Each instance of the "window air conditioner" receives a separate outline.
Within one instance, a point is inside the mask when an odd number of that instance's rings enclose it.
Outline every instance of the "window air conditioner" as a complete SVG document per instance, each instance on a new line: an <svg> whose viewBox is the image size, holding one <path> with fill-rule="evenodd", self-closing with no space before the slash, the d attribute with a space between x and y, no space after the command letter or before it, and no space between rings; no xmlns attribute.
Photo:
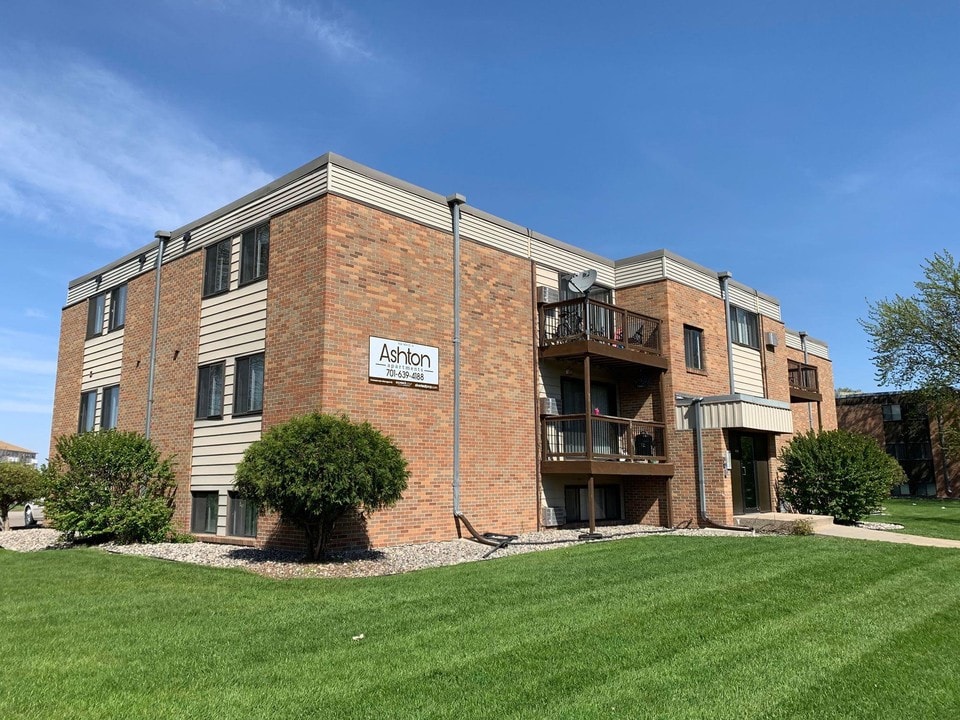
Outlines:
<svg viewBox="0 0 960 720"><path fill-rule="evenodd" d="M540 413L542 416L551 415L559 415L558 410L557 399L550 397L542 397L539 399L540 405Z"/></svg>
<svg viewBox="0 0 960 720"><path fill-rule="evenodd" d="M555 288L544 286L537 286L537 304L546 304L559 302L559 291Z"/></svg>
<svg viewBox="0 0 960 720"><path fill-rule="evenodd" d="M566 523L565 508L552 506L542 506L541 511L541 524L546 527L556 527Z"/></svg>

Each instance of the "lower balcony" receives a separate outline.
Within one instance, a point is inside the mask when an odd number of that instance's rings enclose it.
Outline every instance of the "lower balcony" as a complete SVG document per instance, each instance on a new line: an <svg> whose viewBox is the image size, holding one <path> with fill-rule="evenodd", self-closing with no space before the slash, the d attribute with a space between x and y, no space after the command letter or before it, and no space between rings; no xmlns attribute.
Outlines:
<svg viewBox="0 0 960 720"><path fill-rule="evenodd" d="M674 466L668 460L664 424L603 415L572 414L545 416L541 421L542 444L541 473L548 474L673 476Z"/></svg>

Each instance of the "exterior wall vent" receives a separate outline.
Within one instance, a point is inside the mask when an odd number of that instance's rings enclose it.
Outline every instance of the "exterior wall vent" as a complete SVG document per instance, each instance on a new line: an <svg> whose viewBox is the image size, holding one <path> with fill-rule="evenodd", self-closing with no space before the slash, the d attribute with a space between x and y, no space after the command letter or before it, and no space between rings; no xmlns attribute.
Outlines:
<svg viewBox="0 0 960 720"><path fill-rule="evenodd" d="M557 401L554 397L539 397L540 409L540 416L555 415L559 415Z"/></svg>
<svg viewBox="0 0 960 720"><path fill-rule="evenodd" d="M556 527L566 523L565 508L553 506L541 506L541 524L546 527Z"/></svg>
<svg viewBox="0 0 960 720"><path fill-rule="evenodd" d="M555 288L544 286L537 286L537 304L546 304L559 302L559 291Z"/></svg>

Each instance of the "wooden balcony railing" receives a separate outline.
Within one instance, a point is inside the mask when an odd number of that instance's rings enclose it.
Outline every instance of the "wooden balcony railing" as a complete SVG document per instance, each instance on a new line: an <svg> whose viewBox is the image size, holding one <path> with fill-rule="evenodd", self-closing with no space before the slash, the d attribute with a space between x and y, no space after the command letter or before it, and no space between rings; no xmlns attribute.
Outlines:
<svg viewBox="0 0 960 720"><path fill-rule="evenodd" d="M810 393L819 394L818 374L816 367L795 361L788 361L788 380L790 389Z"/></svg>
<svg viewBox="0 0 960 720"><path fill-rule="evenodd" d="M547 347L582 341L596 341L623 349L657 355L661 355L660 330L660 320L589 298L576 298L555 303L544 304L539 307L540 347Z"/></svg>
<svg viewBox="0 0 960 720"><path fill-rule="evenodd" d="M543 460L603 460L629 462L666 462L664 438L664 424L602 415L573 414L543 417L542 422L542 438ZM590 443L587 439L587 422L590 423Z"/></svg>

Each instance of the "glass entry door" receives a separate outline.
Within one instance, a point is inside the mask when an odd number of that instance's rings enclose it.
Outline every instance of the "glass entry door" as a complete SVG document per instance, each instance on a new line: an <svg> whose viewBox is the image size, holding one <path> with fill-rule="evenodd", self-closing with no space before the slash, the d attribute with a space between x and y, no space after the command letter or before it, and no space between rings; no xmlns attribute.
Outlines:
<svg viewBox="0 0 960 720"><path fill-rule="evenodd" d="M734 514L771 511L769 473L769 436L764 434L731 432L730 442L732 461L732 470L731 477L733 494Z"/></svg>

